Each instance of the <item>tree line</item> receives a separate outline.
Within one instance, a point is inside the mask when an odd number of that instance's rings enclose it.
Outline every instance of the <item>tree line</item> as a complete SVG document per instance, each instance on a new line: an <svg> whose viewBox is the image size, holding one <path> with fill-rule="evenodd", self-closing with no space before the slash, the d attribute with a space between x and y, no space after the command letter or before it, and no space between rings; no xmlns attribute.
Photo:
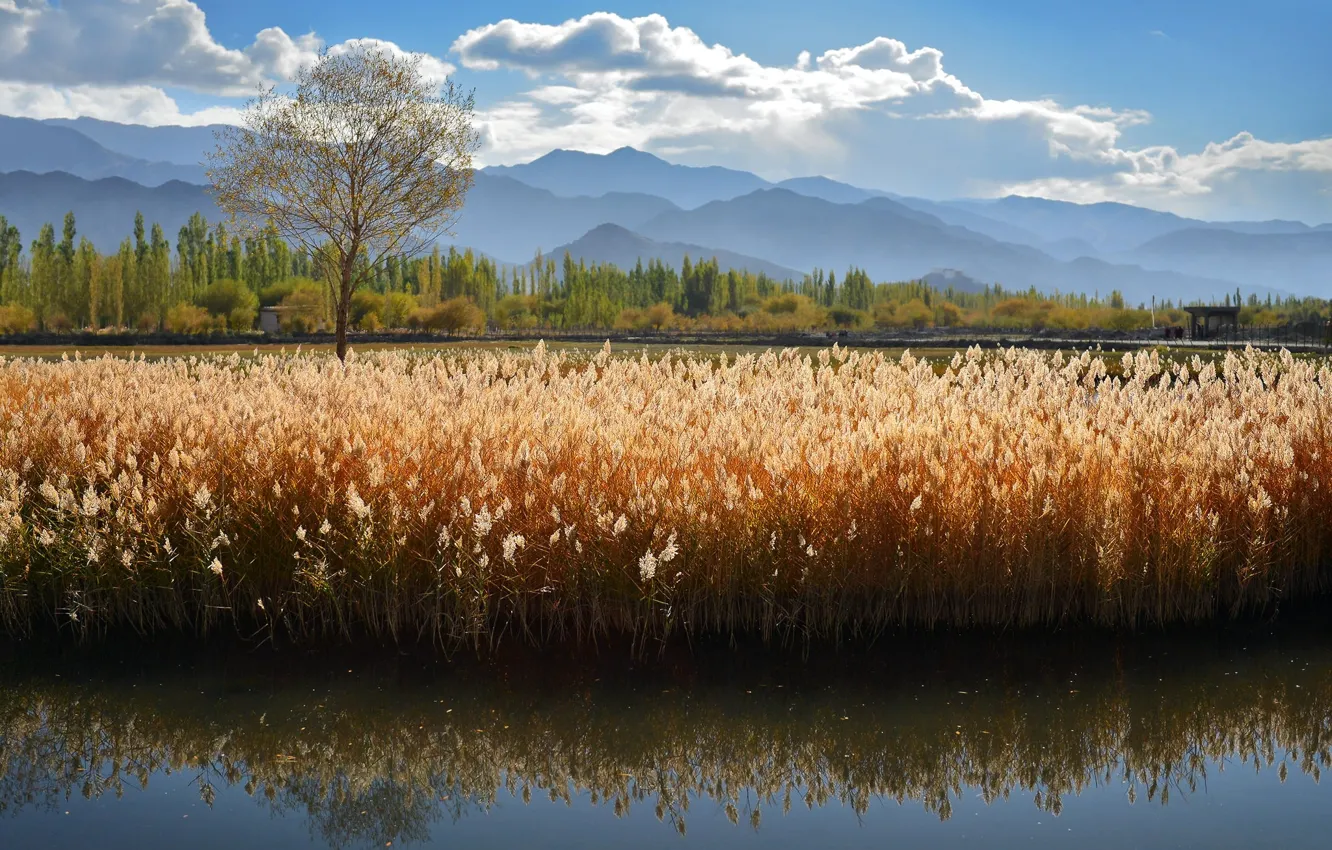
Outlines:
<svg viewBox="0 0 1332 850"><path fill-rule="evenodd" d="M430 253L413 257L391 255L365 272L368 284L352 296L351 323L358 329L410 328L446 331L549 329L694 329L742 332L830 328L912 327L1105 328L1126 330L1187 322L1181 307L1170 300L1132 306L1116 291L1106 296L1008 289L998 284L971 291L919 281L875 282L863 269L851 268L841 274L817 268L797 281L720 267L715 259L685 257L679 269L654 259L630 268L537 255L527 264L511 267L470 251L435 246ZM58 234L49 222L26 247L18 231L0 215L0 332L124 329L194 333L213 330L244 332L257 328L260 307L272 307L282 329L296 334L328 327L333 318L331 294L316 257L281 240L274 231L243 237L195 213L170 242L160 225L135 215L132 231L113 253L103 253L78 232L74 213L68 213ZM1327 318L1327 299L1243 297L1238 291L1223 301L1240 305L1243 324L1281 324Z"/></svg>

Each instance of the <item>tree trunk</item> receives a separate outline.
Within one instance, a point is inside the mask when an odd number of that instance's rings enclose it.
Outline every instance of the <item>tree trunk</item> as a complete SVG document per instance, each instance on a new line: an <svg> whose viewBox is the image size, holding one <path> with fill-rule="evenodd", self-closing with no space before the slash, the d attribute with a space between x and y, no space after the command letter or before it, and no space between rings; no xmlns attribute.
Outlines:
<svg viewBox="0 0 1332 850"><path fill-rule="evenodd" d="M352 265L349 263L344 265L336 306L336 353L340 361L344 363L346 359L352 272Z"/></svg>

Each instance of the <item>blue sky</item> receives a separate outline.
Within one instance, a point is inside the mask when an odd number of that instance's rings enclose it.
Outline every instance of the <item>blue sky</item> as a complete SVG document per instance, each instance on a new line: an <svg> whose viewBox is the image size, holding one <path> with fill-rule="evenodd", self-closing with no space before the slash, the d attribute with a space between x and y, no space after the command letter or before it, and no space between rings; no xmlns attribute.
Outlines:
<svg viewBox="0 0 1332 850"><path fill-rule="evenodd" d="M81 114L150 124L233 120L242 94L262 82L276 82L320 48L371 37L423 55L477 93L485 162L522 162L556 146L605 151L626 143L686 164L724 164L776 178L819 173L867 186L936 197L1021 193L1083 201L1116 200L1213 218L1274 217L1332 220L1332 101L1324 91L1332 70L1324 35L1332 30L1332 4L1324 0L1055 2L1051 0L934 0L930 2L695 0L587 3L564 0L498 0L489 3L212 0L0 0L0 112L38 116Z"/></svg>
<svg viewBox="0 0 1332 850"><path fill-rule="evenodd" d="M815 52L857 43L867 35L888 35L914 46L929 45L943 50L953 73L984 88L992 96L1031 99L1049 96L1063 101L1147 109L1153 114L1153 142L1193 147L1246 130L1278 142L1332 135L1332 101L1325 92L1332 77L1332 50L1325 38L1332 30L1332 3L1327 0L1118 0L1108 3L1073 0L931 0L925 3L878 0L677 0L601 3L537 0L467 3L418 0L380 4L295 0L204 0L213 35L230 46L245 46L262 27L277 25L293 33L315 30L331 42L369 35L393 41L408 49L443 54L460 33L505 18L553 24L602 9L633 17L658 12L698 33L708 43L721 43L766 63L787 63L803 49ZM519 80L498 81L463 73L481 99L513 91Z"/></svg>

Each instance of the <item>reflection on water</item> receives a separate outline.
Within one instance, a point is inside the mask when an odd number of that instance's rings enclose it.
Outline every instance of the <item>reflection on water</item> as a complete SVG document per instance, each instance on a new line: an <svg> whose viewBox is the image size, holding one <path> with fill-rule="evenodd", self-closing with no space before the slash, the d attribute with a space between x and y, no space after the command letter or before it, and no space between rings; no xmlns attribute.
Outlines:
<svg viewBox="0 0 1332 850"><path fill-rule="evenodd" d="M244 794L250 806L306 825L315 844L349 847L447 840L450 825L546 800L588 807L607 820L648 809L643 829L688 833L693 810L722 814L740 831L762 834L794 807L816 810L834 802L847 828L861 828L875 800L917 807L946 823L963 800L989 804L1021 794L1050 816L1078 806L1083 793L1114 791L1119 806L1166 806L1205 794L1223 770L1273 770L1281 782L1316 783L1332 758L1332 639L1306 633L1099 639L1042 641L930 638L890 641L866 653L783 657L739 651L696 650L636 668L624 662L574 663L555 654L444 664L392 653L357 657L194 650L175 657L145 659L142 653L54 658L11 649L0 660L0 831L21 829L84 798L104 803L164 787L169 798L188 793L207 806ZM1266 805L1281 805L1282 786L1274 782ZM116 803L102 810L116 829Z"/></svg>

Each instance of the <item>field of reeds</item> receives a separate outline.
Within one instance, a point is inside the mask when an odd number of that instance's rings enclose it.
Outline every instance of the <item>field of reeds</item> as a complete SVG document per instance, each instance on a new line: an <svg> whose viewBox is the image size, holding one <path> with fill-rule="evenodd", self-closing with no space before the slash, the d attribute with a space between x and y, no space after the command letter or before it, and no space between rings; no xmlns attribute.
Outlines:
<svg viewBox="0 0 1332 850"><path fill-rule="evenodd" d="M489 643L507 635L534 642L617 634L651 642L673 634L750 633L781 639L862 637L896 625L1143 625L1270 612L1282 602L1326 592L1332 584L1332 365L1254 352L1167 363L1155 351L1109 358L1015 351L958 354L948 365L837 349L706 358L555 354L540 346L524 354L484 351L445 355L379 352L350 359L291 355L0 362L0 631L17 635L54 626L79 633L238 630L247 635Z"/></svg>

